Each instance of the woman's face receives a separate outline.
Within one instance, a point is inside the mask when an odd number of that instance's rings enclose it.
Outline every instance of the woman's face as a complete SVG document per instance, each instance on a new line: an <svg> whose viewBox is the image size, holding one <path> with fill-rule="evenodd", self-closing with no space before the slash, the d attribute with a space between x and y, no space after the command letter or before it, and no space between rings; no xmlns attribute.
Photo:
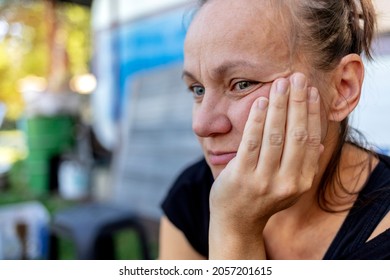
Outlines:
<svg viewBox="0 0 390 280"><path fill-rule="evenodd" d="M194 97L193 118L193 129L201 144L206 159L211 169L215 179L231 159L235 156L241 140L245 124L253 101L260 96L268 96L272 82L277 78L290 76L291 72L290 54L285 33L280 26L280 20L266 1L252 0L241 1L231 0L212 0L203 6L195 18L188 31L185 43L185 55L183 79L193 93Z"/></svg>

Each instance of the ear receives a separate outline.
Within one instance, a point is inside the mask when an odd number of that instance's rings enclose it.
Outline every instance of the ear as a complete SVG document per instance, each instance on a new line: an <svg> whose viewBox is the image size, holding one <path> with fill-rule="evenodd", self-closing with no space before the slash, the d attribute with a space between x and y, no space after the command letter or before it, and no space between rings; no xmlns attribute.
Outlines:
<svg viewBox="0 0 390 280"><path fill-rule="evenodd" d="M360 100L362 85L364 77L364 66L361 57L356 54L350 54L344 57L343 57L336 69L333 80L335 91L330 104L329 111L329 120L340 122L346 118L355 108Z"/></svg>

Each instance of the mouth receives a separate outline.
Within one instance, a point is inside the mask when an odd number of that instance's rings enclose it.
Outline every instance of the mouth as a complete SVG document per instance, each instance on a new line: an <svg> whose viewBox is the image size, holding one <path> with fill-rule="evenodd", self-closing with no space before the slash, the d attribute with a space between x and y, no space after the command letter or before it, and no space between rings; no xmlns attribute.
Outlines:
<svg viewBox="0 0 390 280"><path fill-rule="evenodd" d="M229 163L236 155L238 153L234 152L209 152L208 155L209 163L212 165L225 165Z"/></svg>

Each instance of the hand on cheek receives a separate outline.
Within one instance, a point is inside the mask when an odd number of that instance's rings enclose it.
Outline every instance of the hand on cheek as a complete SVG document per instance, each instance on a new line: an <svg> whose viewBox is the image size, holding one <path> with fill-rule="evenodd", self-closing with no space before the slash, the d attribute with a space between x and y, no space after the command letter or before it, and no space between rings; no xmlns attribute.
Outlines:
<svg viewBox="0 0 390 280"><path fill-rule="evenodd" d="M310 189L317 171L319 158L322 149L321 142L320 101L317 89L308 87L306 78L303 74L295 73L288 79L283 78L276 80L271 87L269 99L262 97L256 99L252 106L243 134L242 140L236 157L230 162L217 178L212 188L210 196L210 257L224 258L223 252L216 253L217 243L230 244L236 248L240 248L240 242L253 242L254 248L258 246L253 256L260 258L263 252L262 244L262 232L270 216L292 205L302 194ZM225 252L229 252L227 244Z"/></svg>

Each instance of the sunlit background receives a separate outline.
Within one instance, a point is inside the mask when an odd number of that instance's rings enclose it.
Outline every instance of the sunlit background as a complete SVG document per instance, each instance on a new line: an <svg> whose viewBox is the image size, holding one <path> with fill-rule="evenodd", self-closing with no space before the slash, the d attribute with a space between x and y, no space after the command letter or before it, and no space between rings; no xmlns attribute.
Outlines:
<svg viewBox="0 0 390 280"><path fill-rule="evenodd" d="M201 157L201 152L191 129L191 116L192 100L180 79L184 37L195 6L195 0L0 0L0 259L49 259L110 258L132 259L155 258L157 254L159 219L161 215L160 204L173 181L183 168ZM361 130L375 149L390 154L390 131L387 117L390 103L390 0L374 0L379 18L379 34L375 40L375 62L367 64L366 78L361 103L353 117L353 125ZM86 231L97 241L80 248L76 235L85 238Z"/></svg>

